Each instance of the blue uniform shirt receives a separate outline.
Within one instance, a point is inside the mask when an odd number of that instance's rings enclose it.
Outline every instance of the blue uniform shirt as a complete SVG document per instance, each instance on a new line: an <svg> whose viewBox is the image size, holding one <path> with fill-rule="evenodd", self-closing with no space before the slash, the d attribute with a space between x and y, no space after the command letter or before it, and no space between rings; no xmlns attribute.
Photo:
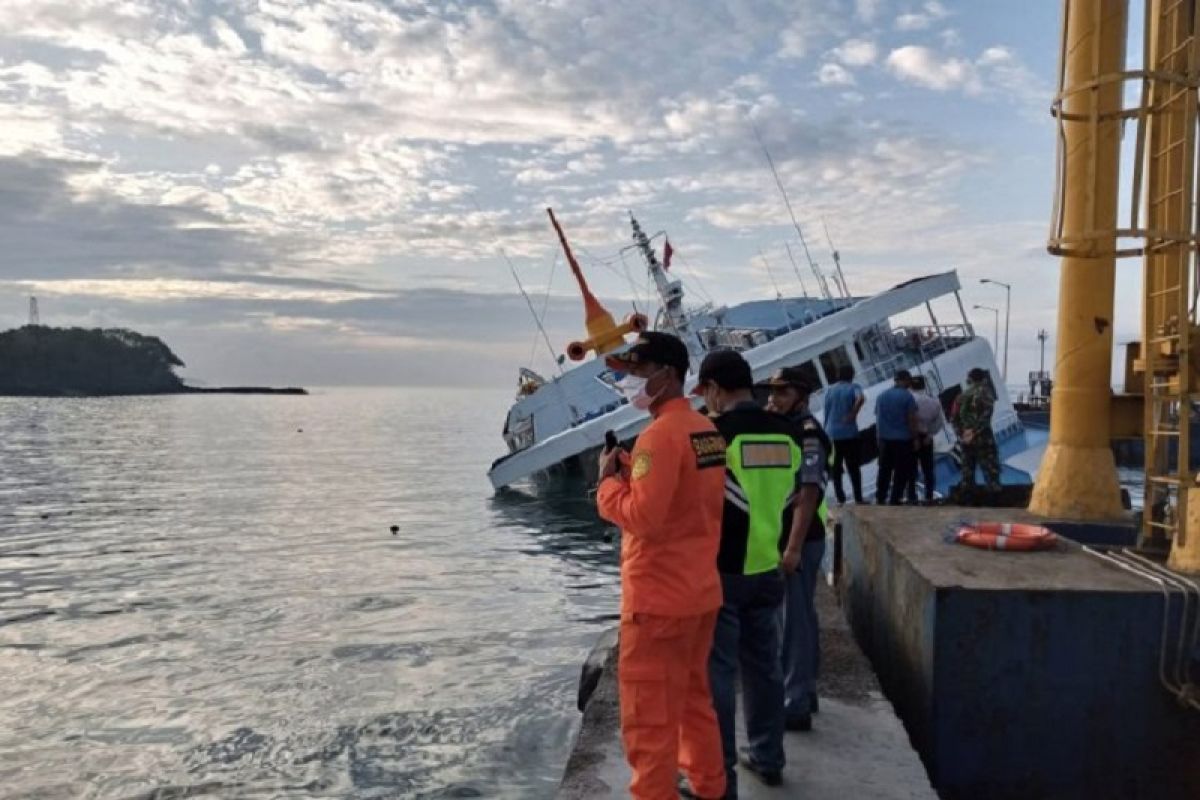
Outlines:
<svg viewBox="0 0 1200 800"><path fill-rule="evenodd" d="M908 422L910 413L916 411L916 401L909 390L894 386L878 397L875 410L876 421L879 438L885 441L898 441L909 440L913 437Z"/></svg>
<svg viewBox="0 0 1200 800"><path fill-rule="evenodd" d="M845 418L852 412L854 405L863 394L861 387L855 383L841 381L830 387L826 392L824 400L824 430L833 441L857 438L858 430L856 419L846 422Z"/></svg>

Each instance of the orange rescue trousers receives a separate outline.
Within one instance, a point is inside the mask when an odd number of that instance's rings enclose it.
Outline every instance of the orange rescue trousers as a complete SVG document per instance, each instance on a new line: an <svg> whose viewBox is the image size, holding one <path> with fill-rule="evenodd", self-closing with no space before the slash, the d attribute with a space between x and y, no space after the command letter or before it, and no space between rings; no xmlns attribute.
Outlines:
<svg viewBox="0 0 1200 800"><path fill-rule="evenodd" d="M695 616L673 617L637 613L621 615L618 671L622 735L626 756L632 769L631 796L637 800L677 800L677 773L683 771L698 797L721 798L725 791L725 774L721 740L709 688L708 663L718 610Z"/></svg>

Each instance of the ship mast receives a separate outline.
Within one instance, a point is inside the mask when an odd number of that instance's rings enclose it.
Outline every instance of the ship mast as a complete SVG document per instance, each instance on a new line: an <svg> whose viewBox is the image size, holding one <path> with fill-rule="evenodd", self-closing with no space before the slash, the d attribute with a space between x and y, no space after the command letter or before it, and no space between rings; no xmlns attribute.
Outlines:
<svg viewBox="0 0 1200 800"><path fill-rule="evenodd" d="M704 354L704 348L697 335L691 328L690 321L683 307L683 290L680 280L671 280L655 254L649 240L631 211L630 218L633 231L633 241L646 262L648 270L655 283L662 306L663 317L670 332L679 337L686 345L692 358L698 358Z"/></svg>

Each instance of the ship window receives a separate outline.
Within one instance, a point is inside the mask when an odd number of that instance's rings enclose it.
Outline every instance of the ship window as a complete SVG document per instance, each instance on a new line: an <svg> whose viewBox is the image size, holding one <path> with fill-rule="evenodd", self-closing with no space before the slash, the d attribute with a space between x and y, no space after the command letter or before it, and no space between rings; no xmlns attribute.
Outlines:
<svg viewBox="0 0 1200 800"><path fill-rule="evenodd" d="M821 366L828 383L832 384L837 382L839 370L845 366L851 366L851 361L844 346L840 346L821 355L820 360Z"/></svg>

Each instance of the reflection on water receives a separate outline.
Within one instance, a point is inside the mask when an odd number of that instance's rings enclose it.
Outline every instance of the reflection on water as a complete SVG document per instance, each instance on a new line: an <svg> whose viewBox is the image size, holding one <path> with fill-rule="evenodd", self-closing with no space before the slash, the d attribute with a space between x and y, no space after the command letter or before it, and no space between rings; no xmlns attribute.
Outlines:
<svg viewBox="0 0 1200 800"><path fill-rule="evenodd" d="M546 797L552 795L578 720L573 704L580 661L617 609L617 550L581 488L542 500L509 493L493 497L484 477L508 396L414 391L329 391L309 397L181 397L80 400L0 399L0 781L4 795L30 798L233 797Z"/></svg>

